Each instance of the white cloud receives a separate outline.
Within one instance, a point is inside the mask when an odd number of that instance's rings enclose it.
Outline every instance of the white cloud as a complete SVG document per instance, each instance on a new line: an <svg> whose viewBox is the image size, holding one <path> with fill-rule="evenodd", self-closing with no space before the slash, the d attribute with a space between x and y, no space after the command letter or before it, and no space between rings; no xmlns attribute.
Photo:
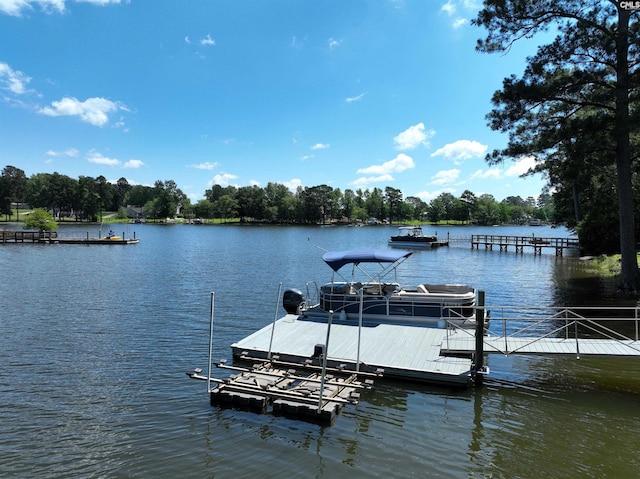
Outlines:
<svg viewBox="0 0 640 479"><path fill-rule="evenodd" d="M329 144L317 143L310 148L313 150L317 150L330 148L330 146Z"/></svg>
<svg viewBox="0 0 640 479"><path fill-rule="evenodd" d="M449 193L454 194L456 189L450 188L445 188L431 192L427 191L422 191L412 196L416 196L426 202L428 202L436 198L444 193Z"/></svg>
<svg viewBox="0 0 640 479"><path fill-rule="evenodd" d="M525 156L527 157L522 157L516 160L515 164L508 168L505 172L505 176L513 177L514 176L521 176L526 173L531 169L535 168L536 162L535 157L531 156Z"/></svg>
<svg viewBox="0 0 640 479"><path fill-rule="evenodd" d="M455 30L469 23L469 19L461 16L456 16L457 12L459 8L465 11L466 14L471 15L475 14L479 10L480 6L475 0L449 0L441 7L440 11L451 17L455 17L451 25Z"/></svg>
<svg viewBox="0 0 640 479"><path fill-rule="evenodd" d="M453 29L457 29L469 23L469 20L465 18L459 17L461 18L457 18L452 24Z"/></svg>
<svg viewBox="0 0 640 479"><path fill-rule="evenodd" d="M454 3L450 0L448 0L447 3L443 4L440 11L444 12L449 15L453 15L456 11L456 7Z"/></svg>
<svg viewBox="0 0 640 479"><path fill-rule="evenodd" d="M425 126L422 122L410 127L396 136L393 141L396 143L396 149L401 150L409 150L414 149L421 144L429 146L428 140L436 134L434 130L425 131Z"/></svg>
<svg viewBox="0 0 640 479"><path fill-rule="evenodd" d="M460 175L460 170L456 169L452 169L448 170L443 170L436 173L432 178L431 184L436 185L446 185L454 183L458 179Z"/></svg>
<svg viewBox="0 0 640 479"><path fill-rule="evenodd" d="M342 42L333 38L330 38L328 41L329 50L333 50L337 48L341 45Z"/></svg>
<svg viewBox="0 0 640 479"><path fill-rule="evenodd" d="M301 160L304 161L311 159L315 157L315 155L305 155L301 157Z"/></svg>
<svg viewBox="0 0 640 479"><path fill-rule="evenodd" d="M290 191L295 193L298 187L302 185L302 181L299 179L295 178L288 181L286 181L282 182L283 185L287 187Z"/></svg>
<svg viewBox="0 0 640 479"><path fill-rule="evenodd" d="M392 175L388 174L378 176L364 177L359 178L350 183L351 185L358 186L363 186L374 183L391 182L395 181Z"/></svg>
<svg viewBox="0 0 640 479"><path fill-rule="evenodd" d="M23 72L14 70L6 63L0 62L0 89L7 90L14 94L19 95L24 94L28 92L27 86L31 79L30 77L26 76ZM1 2L5 0L0 0Z"/></svg>
<svg viewBox="0 0 640 479"><path fill-rule="evenodd" d="M144 162L140 160L134 159L132 159L125 162L123 166L126 168L136 169L141 167L144 166Z"/></svg>
<svg viewBox="0 0 640 479"><path fill-rule="evenodd" d="M189 37L187 36L185 36L184 40L186 44L191 44L191 41Z"/></svg>
<svg viewBox="0 0 640 479"><path fill-rule="evenodd" d="M100 153L95 151L91 151L87 156L87 160L92 163L97 164L109 166L118 166L122 163L118 159L105 157Z"/></svg>
<svg viewBox="0 0 640 479"><path fill-rule="evenodd" d="M61 100L52 102L51 107L45 107L39 110L39 113L49 116L78 116L83 122L91 124L95 126L103 126L109 122L109 114L121 109L123 110L127 109L118 103L102 98L90 98L84 101L80 101L75 98L65 97Z"/></svg>
<svg viewBox="0 0 640 479"><path fill-rule="evenodd" d="M415 165L412 158L406 154L400 153L394 159L379 165L374 165L364 168L358 169L357 174L371 174L384 175L396 172L401 172L415 167Z"/></svg>
<svg viewBox="0 0 640 479"><path fill-rule="evenodd" d="M54 12L61 13L65 12L67 0L0 0L0 13L3 13L14 16L20 16L24 10L33 10L36 5L45 12L48 13ZM78 3L89 3L94 5L103 6L113 4L119 4L129 0L74 0Z"/></svg>
<svg viewBox="0 0 640 479"><path fill-rule="evenodd" d="M252 186L256 186L260 187L261 183L259 181L255 180L249 180L249 184Z"/></svg>
<svg viewBox="0 0 640 479"><path fill-rule="evenodd" d="M235 175L227 173L220 173L222 174L215 175L211 183L212 185L216 184L224 187L229 186L231 180L233 180L239 178Z"/></svg>
<svg viewBox="0 0 640 479"><path fill-rule="evenodd" d="M200 40L200 44L202 45L209 46L214 46L216 45L215 40L211 38L210 34L207 34L206 37L205 37Z"/></svg>
<svg viewBox="0 0 640 479"><path fill-rule="evenodd" d="M456 161L460 161L476 157L481 157L486 153L488 146L475 141L465 140L458 140L458 141L448 144L432 153L430 157L441 156Z"/></svg>
<svg viewBox="0 0 640 479"><path fill-rule="evenodd" d="M60 152L52 150L47 151L46 155L53 157L59 157L63 156L72 157L77 157L79 153L79 151L75 148L70 148L68 149Z"/></svg>
<svg viewBox="0 0 640 479"><path fill-rule="evenodd" d="M43 10L47 12L55 10L60 13L64 12L65 8L65 0L0 0L0 12L3 13L14 16L20 16L24 10L31 10L35 7L32 5L38 5Z"/></svg>
<svg viewBox="0 0 640 479"><path fill-rule="evenodd" d="M485 171L481 169L478 170L471 175L471 179L501 179L502 175L501 171L497 168L491 168Z"/></svg>
<svg viewBox="0 0 640 479"><path fill-rule="evenodd" d="M202 162L204 163L186 165L188 166L186 167L192 168L206 170L212 170L218 167L220 165L216 162Z"/></svg>
<svg viewBox="0 0 640 479"><path fill-rule="evenodd" d="M307 40L308 40L308 36L305 36L301 39L294 35L291 39L289 46L294 49L299 50L301 50L304 46Z"/></svg>
<svg viewBox="0 0 640 479"><path fill-rule="evenodd" d="M362 93L354 97L349 97L345 99L345 102L349 103L353 102L357 102L361 100L366 94L367 93Z"/></svg>

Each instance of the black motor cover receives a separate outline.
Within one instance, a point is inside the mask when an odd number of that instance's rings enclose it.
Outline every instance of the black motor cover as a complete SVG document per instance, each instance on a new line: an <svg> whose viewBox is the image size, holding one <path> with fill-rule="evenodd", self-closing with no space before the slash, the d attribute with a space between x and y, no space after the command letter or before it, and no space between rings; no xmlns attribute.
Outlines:
<svg viewBox="0 0 640 479"><path fill-rule="evenodd" d="M299 311L299 307L304 301L304 297L301 291L294 289L286 289L283 294L283 306L285 310L288 314L297 314Z"/></svg>

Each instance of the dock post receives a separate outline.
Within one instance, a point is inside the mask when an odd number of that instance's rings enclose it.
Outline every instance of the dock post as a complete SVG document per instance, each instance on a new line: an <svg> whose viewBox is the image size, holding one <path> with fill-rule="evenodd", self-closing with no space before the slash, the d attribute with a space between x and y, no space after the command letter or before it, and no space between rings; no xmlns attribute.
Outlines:
<svg viewBox="0 0 640 479"><path fill-rule="evenodd" d="M211 291L210 308L210 322L209 343L208 362L207 385L207 392L211 395L211 376L212 364L213 344L214 322L214 314L215 292Z"/></svg>
<svg viewBox="0 0 640 479"><path fill-rule="evenodd" d="M323 395L326 375L327 361L330 334L333 316L334 312L330 309L329 313L326 338L324 348L324 353L322 359L322 363L321 378L317 411L318 416L319 418L322 412L323 400Z"/></svg>
<svg viewBox="0 0 640 479"><path fill-rule="evenodd" d="M280 297L282 285L282 281L281 283L280 281L278 289L278 293L276 301L276 305L274 313L274 317L272 325L271 334L267 359L271 360L272 354L272 347L275 329L275 325L277 320L278 312L278 302Z"/></svg>
<svg viewBox="0 0 640 479"><path fill-rule="evenodd" d="M478 293L478 307L476 311L475 349L475 354L472 372L473 380L476 385L482 385L483 376L482 372L484 368L484 333L485 313L484 309L485 303L485 292L481 290Z"/></svg>

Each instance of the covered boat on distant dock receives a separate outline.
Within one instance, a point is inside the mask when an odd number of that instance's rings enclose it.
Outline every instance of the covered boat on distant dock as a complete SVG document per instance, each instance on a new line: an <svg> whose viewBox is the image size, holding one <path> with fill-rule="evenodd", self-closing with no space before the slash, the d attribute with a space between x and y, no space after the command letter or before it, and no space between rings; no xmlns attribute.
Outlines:
<svg viewBox="0 0 640 479"><path fill-rule="evenodd" d="M287 289L283 296L284 309L290 314L298 314L301 319L327 320L331 311L339 320L385 323L411 324L443 328L449 325L467 328L475 327L476 288L460 284L438 284L424 283L414 286L403 287L398 282L385 280L386 276L396 272L397 267L412 255L411 251L395 250L357 249L346 251L328 252L323 255L323 259L333 272L331 281L319 287L314 281L307 283L305 293L295 289ZM344 278L339 271L347 265L351 268L351 278ZM371 273L366 265L376 264L377 272ZM343 280L335 281L336 275Z"/></svg>

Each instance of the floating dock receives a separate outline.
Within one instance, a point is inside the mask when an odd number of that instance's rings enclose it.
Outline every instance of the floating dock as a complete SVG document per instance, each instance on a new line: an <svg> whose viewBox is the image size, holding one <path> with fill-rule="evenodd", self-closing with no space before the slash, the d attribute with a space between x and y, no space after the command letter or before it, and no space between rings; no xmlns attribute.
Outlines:
<svg viewBox="0 0 640 479"><path fill-rule="evenodd" d="M389 324L366 324L360 329L357 324L334 321L331 327L331 347L328 353L328 364L335 368L344 365L350 370L360 369L372 373L382 368L385 377L462 386L468 386L471 381L472 361L470 357L443 356L442 351L448 330L411 325ZM289 314L230 346L234 358L246 358L267 359L270 354L276 354L283 360L295 363L303 363L314 356L317 345L324 344L327 327L327 322L302 319L297 315Z"/></svg>
<svg viewBox="0 0 640 479"><path fill-rule="evenodd" d="M243 408L265 413L271 406L272 412L315 422L332 423L343 404L357 404L360 389L372 385L371 379L383 375L388 378L462 387L481 384L489 371L484 362L485 355L493 354L508 355L516 354L634 358L640 358L640 307L593 307L571 308L537 307L496 307L498 320L492 319L492 329L486 329L488 312L485 306L476 307L476 328L461 328L446 322L446 327L439 328L410 324L386 323L361 323L344 319L333 320L333 314L326 320L310 319L297 314L288 314L231 345L235 366L226 366L225 361L215 363L215 367L229 369L236 373L225 379L211 378L213 332L213 292L209 348L209 373L204 377L199 369L188 376L207 381L211 404ZM480 304L484 304L484 292L479 291ZM254 364L250 367L239 366L248 362ZM502 335L493 332L502 329Z"/></svg>
<svg viewBox="0 0 640 479"><path fill-rule="evenodd" d="M331 426L344 405L358 403L361 389L371 389L374 377L380 376L381 372L374 374L348 372L343 368L329 368L325 365L314 366L310 361L303 364L288 363L275 359L257 363L250 367L227 366L225 361L216 363L216 367L230 370L237 374L230 375L227 379L217 379L203 376L200 369L188 374L191 378L214 382L216 386L210 390L210 401L212 406L231 407L263 414L269 412L279 415ZM255 361L255 358L241 358L247 361Z"/></svg>
<svg viewBox="0 0 640 479"><path fill-rule="evenodd" d="M61 244L75 244L98 245L123 245L138 244L140 239L135 238L114 237L116 238L58 238L53 242Z"/></svg>

